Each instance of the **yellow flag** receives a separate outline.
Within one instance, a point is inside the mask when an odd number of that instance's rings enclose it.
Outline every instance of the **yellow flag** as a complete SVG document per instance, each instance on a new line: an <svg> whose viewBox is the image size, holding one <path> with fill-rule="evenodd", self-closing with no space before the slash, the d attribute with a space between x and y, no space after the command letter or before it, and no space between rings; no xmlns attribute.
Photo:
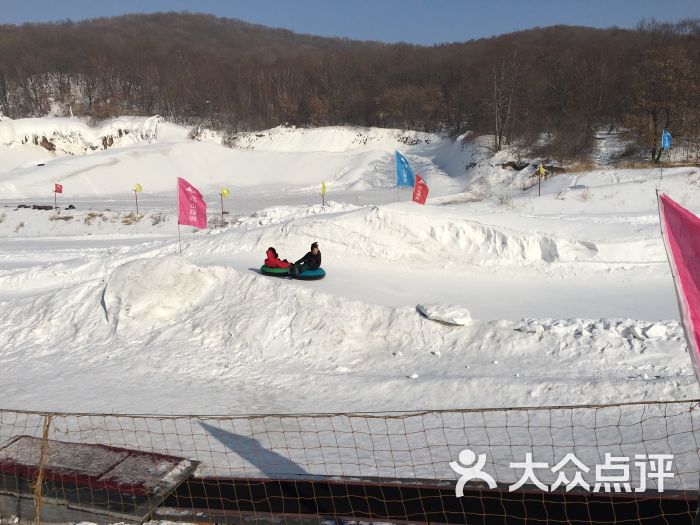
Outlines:
<svg viewBox="0 0 700 525"><path fill-rule="evenodd" d="M141 192L142 190L142 185L138 183L135 186L134 191L137 192Z"/></svg>
<svg viewBox="0 0 700 525"><path fill-rule="evenodd" d="M220 195L225 198L228 198L230 194L230 191L226 188L222 187L221 190Z"/></svg>
<svg viewBox="0 0 700 525"><path fill-rule="evenodd" d="M540 164L538 168L538 173L540 176L544 176L546 172L542 164Z"/></svg>
<svg viewBox="0 0 700 525"><path fill-rule="evenodd" d="M326 188L325 181L322 181L321 190L321 195L326 195Z"/></svg>

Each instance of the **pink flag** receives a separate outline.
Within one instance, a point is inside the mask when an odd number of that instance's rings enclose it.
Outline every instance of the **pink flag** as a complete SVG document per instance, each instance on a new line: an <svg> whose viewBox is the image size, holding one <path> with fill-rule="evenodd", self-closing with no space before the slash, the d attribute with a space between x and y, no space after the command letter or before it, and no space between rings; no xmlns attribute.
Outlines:
<svg viewBox="0 0 700 525"><path fill-rule="evenodd" d="M427 185L420 175L416 175L412 200L420 204L425 204L428 195L429 189Z"/></svg>
<svg viewBox="0 0 700 525"><path fill-rule="evenodd" d="M189 225L203 229L207 228L206 211L206 205L200 192L185 180L178 177L178 193L179 209L178 224Z"/></svg>
<svg viewBox="0 0 700 525"><path fill-rule="evenodd" d="M55 183L54 193L62 193L63 186L61 184Z"/></svg>
<svg viewBox="0 0 700 525"><path fill-rule="evenodd" d="M681 314L681 319L696 376L700 382L700 223L700 219L665 195L659 195L659 207L662 233L674 280Z"/></svg>

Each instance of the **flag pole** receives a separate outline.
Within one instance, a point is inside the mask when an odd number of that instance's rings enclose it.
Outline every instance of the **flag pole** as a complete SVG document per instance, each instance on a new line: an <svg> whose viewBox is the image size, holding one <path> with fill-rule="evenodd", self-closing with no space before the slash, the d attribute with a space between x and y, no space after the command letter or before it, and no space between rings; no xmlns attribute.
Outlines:
<svg viewBox="0 0 700 525"><path fill-rule="evenodd" d="M57 193L55 189L54 192L54 211L57 211Z"/></svg>
<svg viewBox="0 0 700 525"><path fill-rule="evenodd" d="M221 208L221 214L222 218L224 214L223 203L223 193L221 192L220 191Z"/></svg>
<svg viewBox="0 0 700 525"><path fill-rule="evenodd" d="M136 212L137 216L139 214L138 203L137 191L134 189L135 198L136 206Z"/></svg>
<svg viewBox="0 0 700 525"><path fill-rule="evenodd" d="M177 196L178 194L177 208L178 222L177 220L178 236L178 241L180 254L182 257L182 252L181 239L179 218L180 208L180 195L179 182L179 178L178 180L178 184L177 189L178 187Z"/></svg>

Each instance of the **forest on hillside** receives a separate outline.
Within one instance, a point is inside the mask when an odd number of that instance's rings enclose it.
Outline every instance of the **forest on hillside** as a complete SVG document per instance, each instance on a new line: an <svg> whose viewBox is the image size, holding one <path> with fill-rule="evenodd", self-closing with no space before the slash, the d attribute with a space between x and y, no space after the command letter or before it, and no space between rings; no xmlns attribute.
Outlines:
<svg viewBox="0 0 700 525"><path fill-rule="evenodd" d="M631 144L629 154L659 162L661 129L668 128L674 136L674 146L685 160L697 162L700 156L700 19L670 24L643 21L634 29L596 29L572 26L552 26L466 42L427 46L367 42L310 36L206 15L178 13L160 13L69 22L0 26L0 112L11 118L45 115L56 107L96 119L126 114L147 115L159 114L172 121L190 125L200 124L229 132L262 129L284 124L300 126L351 125L391 127L458 134L492 135L494 151L507 145L562 161L584 158L592 148L596 132L602 129L621 131Z"/></svg>

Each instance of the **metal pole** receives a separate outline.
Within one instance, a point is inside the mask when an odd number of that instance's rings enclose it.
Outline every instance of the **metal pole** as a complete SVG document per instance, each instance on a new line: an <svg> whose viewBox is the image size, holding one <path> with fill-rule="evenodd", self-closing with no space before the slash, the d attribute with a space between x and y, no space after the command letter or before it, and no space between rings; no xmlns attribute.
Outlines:
<svg viewBox="0 0 700 525"><path fill-rule="evenodd" d="M181 239L180 234L180 225L178 221L178 240L180 253L181 257L182 255Z"/></svg>
<svg viewBox="0 0 700 525"><path fill-rule="evenodd" d="M136 213L139 214L138 204L138 200L137 196L138 192L135 190L134 189L136 204Z"/></svg>
<svg viewBox="0 0 700 525"><path fill-rule="evenodd" d="M54 191L54 208L56 212L57 210L57 193L58 192Z"/></svg>
<svg viewBox="0 0 700 525"><path fill-rule="evenodd" d="M222 218L224 214L223 201L223 195L224 194L220 193L221 203L221 214Z"/></svg>

